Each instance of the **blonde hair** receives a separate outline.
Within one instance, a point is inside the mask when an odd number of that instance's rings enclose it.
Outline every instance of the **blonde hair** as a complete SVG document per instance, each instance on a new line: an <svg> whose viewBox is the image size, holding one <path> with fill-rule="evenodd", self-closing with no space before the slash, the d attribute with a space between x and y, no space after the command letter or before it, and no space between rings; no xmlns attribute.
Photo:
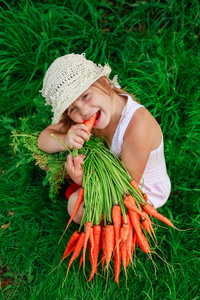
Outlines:
<svg viewBox="0 0 200 300"><path fill-rule="evenodd" d="M136 101L134 96L124 90L120 88L117 88L111 84L108 80L105 80L106 77L105 76L100 78L91 85L92 86L96 87L107 94L108 95L112 98L114 94L114 93L121 94L125 94L130 96ZM66 109L64 113L62 115L61 119L59 123L63 123L63 125L60 131L62 133L67 133L70 127L75 124L75 122L71 120L68 114L68 109Z"/></svg>

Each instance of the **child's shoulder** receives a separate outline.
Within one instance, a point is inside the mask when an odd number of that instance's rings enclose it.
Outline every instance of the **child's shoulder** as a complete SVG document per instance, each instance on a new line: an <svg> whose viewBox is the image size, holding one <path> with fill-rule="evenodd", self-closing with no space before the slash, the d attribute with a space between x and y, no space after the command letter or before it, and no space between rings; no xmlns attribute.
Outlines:
<svg viewBox="0 0 200 300"><path fill-rule="evenodd" d="M133 115L125 132L124 139L124 141L132 141L131 143L135 144L135 146L140 145L148 144L152 151L157 148L160 144L162 140L162 131L159 124L158 123L149 111L144 107L141 107L137 109Z"/></svg>

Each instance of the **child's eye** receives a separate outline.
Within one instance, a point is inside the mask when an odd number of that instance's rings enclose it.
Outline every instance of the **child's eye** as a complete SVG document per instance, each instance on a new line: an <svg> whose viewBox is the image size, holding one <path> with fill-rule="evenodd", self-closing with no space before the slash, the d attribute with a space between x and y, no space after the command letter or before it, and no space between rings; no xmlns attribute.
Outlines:
<svg viewBox="0 0 200 300"><path fill-rule="evenodd" d="M89 94L84 94L86 95L83 95L82 99L85 100L88 95Z"/></svg>
<svg viewBox="0 0 200 300"><path fill-rule="evenodd" d="M73 106L69 111L69 113L72 113L75 109Z"/></svg>

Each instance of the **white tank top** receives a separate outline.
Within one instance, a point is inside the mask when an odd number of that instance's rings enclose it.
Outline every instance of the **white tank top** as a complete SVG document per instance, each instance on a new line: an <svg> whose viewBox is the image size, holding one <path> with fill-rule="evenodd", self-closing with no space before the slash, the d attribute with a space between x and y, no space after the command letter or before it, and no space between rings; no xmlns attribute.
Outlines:
<svg viewBox="0 0 200 300"><path fill-rule="evenodd" d="M165 160L164 155L164 150L163 137L162 141L158 148L152 151L149 156L143 175L144 183L142 187L143 181L141 178L139 185L144 193L146 193L148 198L148 202L156 208L161 207L167 200L169 196L171 189L171 185L169 177L167 173ZM144 106L135 102L129 95L123 94L119 94L128 97L127 102L122 112L120 120L115 132L113 138L111 146L111 150L119 157L121 156L121 147L122 149L124 135L128 125L135 111L139 108Z"/></svg>

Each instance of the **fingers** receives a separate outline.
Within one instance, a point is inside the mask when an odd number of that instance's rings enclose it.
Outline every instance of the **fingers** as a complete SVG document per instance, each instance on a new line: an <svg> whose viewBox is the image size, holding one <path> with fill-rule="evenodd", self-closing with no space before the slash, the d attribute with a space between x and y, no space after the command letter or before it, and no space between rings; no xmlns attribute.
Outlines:
<svg viewBox="0 0 200 300"><path fill-rule="evenodd" d="M91 134L88 135L88 134L82 131L80 134L82 135L80 136L75 136L74 139L73 147L79 149L81 149L82 148L84 143L89 140Z"/></svg>
<svg viewBox="0 0 200 300"><path fill-rule="evenodd" d="M81 155L79 155L73 159L72 156L72 154L69 154L67 157L67 161L65 165L65 166L68 171L76 171L74 172L81 170L82 168L83 163L84 165L84 160L85 156L80 154Z"/></svg>
<svg viewBox="0 0 200 300"><path fill-rule="evenodd" d="M82 147L85 141L84 140L82 137L77 136L74 138L74 142Z"/></svg>
<svg viewBox="0 0 200 300"><path fill-rule="evenodd" d="M77 136L81 138L81 140L82 138L84 142L89 140L89 139L91 135L90 132L88 135L88 131L86 132L82 130L78 130L77 132Z"/></svg>
<svg viewBox="0 0 200 300"><path fill-rule="evenodd" d="M80 155L76 157L73 159L71 154L70 153L67 157L67 161L65 165L65 167L67 171L68 174L74 182L81 186L82 185L83 175L83 170L82 166L84 162L83 159L84 156L82 154L82 156Z"/></svg>
<svg viewBox="0 0 200 300"><path fill-rule="evenodd" d="M80 129L86 132L88 131L88 127L84 124L83 123L81 124L76 124L72 126L76 126L77 129Z"/></svg>
<svg viewBox="0 0 200 300"><path fill-rule="evenodd" d="M81 157L83 159L87 156L80 154L79 153L79 157Z"/></svg>
<svg viewBox="0 0 200 300"><path fill-rule="evenodd" d="M78 171L82 169L82 164L84 164L83 159L82 158L77 156L77 157L74 158L74 171Z"/></svg>
<svg viewBox="0 0 200 300"><path fill-rule="evenodd" d="M72 156L70 153L67 157L67 161L66 162L65 167L67 171L72 170L73 166L73 161Z"/></svg>
<svg viewBox="0 0 200 300"><path fill-rule="evenodd" d="M88 135L88 127L86 125L82 124L75 124L77 125L73 125L71 128L73 132L74 131L76 136L78 136L84 140L84 141L88 141L90 137L91 134L89 133Z"/></svg>
<svg viewBox="0 0 200 300"><path fill-rule="evenodd" d="M82 130L76 130L74 131L69 131L66 138L67 142L68 146L69 144L69 149L78 148L76 149L81 149L83 146L84 142L89 140L91 134L88 135L87 133Z"/></svg>

